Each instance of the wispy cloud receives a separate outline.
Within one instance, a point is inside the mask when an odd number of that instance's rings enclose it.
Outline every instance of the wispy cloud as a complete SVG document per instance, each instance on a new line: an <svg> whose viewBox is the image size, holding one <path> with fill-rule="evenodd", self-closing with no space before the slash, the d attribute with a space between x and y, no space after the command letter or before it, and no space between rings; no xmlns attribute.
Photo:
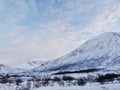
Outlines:
<svg viewBox="0 0 120 90"><path fill-rule="evenodd" d="M105 28L110 27L116 24L119 19L120 21L120 4L116 2L107 3L105 0L104 5L105 6L101 7L101 11L100 9L101 12L97 14L99 15L96 15L91 23L91 25L90 23L86 29L85 27L85 31L87 31L93 33L98 33L105 32Z"/></svg>
<svg viewBox="0 0 120 90"><path fill-rule="evenodd" d="M1 54L0 59L1 59L0 63L9 64L13 64L24 61L28 58L39 57L41 58L52 59L65 54L76 48L81 45L84 41L102 32L109 31L107 28L114 26L118 21L120 18L120 7L119 0L100 0L99 2L96 0L52 0L48 2L47 0L16 0L18 1L10 0L5 0L7 1L0 0L0 44L1 42L0 47L2 49L0 52Z"/></svg>
<svg viewBox="0 0 120 90"><path fill-rule="evenodd" d="M4 0L0 0L0 12L4 11L6 6L5 7Z"/></svg>

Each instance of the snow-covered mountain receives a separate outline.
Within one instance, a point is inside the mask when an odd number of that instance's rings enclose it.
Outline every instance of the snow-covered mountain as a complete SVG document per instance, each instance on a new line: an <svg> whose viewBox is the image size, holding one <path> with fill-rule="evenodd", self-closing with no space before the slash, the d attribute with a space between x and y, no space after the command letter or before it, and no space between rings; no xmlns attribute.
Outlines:
<svg viewBox="0 0 120 90"><path fill-rule="evenodd" d="M89 40L84 43L78 48L67 54L68 55L63 56L51 61L39 60L31 61L31 60L26 63L12 67L12 68L9 67L4 65L0 65L0 72L5 73L10 72L8 73L15 72L21 72L23 68L24 69L26 70L30 73L33 72L41 72L54 71L79 70L84 69L101 68L106 68L114 70L119 69L120 69L120 33L108 32L100 35L95 38ZM37 73L33 73L35 74Z"/></svg>
<svg viewBox="0 0 120 90"><path fill-rule="evenodd" d="M19 65L13 66L13 67L21 69L30 70L38 67L44 63L44 61L42 60L40 61L29 61L25 63Z"/></svg>
<svg viewBox="0 0 120 90"><path fill-rule="evenodd" d="M22 82L19 87L20 89L21 90L22 90L30 85L38 86L39 84L41 88L41 84L38 82L34 82L36 81L43 80L45 83L44 79L52 78L51 80L53 81L54 76L56 77L63 78L61 77L65 75L63 74L77 78L74 80L79 80L79 78L81 78L80 80L84 79L89 83L93 82L93 86L95 81L102 78L101 77L105 80L107 79L107 83L108 82L112 80L112 85L113 83L113 79L115 82L119 82L120 72L120 33L116 33L111 32L107 33L104 33L100 35L95 38L89 40L84 43L78 48L67 54L68 55L63 56L51 61L43 61L38 62L38 60L36 61L31 61L31 60L26 63L17 66L11 67L0 64L0 72L1 82L5 80L6 81L7 79L7 83L10 82L14 82L11 86L7 84L1 84L0 87L1 89L6 88L11 88L11 90L16 90L17 84L14 83L18 82L15 80L21 80ZM33 83L31 84L30 84L30 80ZM52 84L48 83L51 85L53 84L54 85L52 81ZM120 89L118 88L116 88L116 90ZM56 85L57 85L56 81L55 84ZM64 81L65 83L64 79L62 82ZM27 70L22 70L25 69ZM110 77L112 78L107 78ZM96 81L99 82L101 81Z"/></svg>
<svg viewBox="0 0 120 90"><path fill-rule="evenodd" d="M0 74L4 74L17 73L25 72L26 70L21 69L17 68L13 68L2 64L0 64Z"/></svg>
<svg viewBox="0 0 120 90"><path fill-rule="evenodd" d="M116 69L120 69L120 33L108 32L100 35L95 38L89 40L84 43L78 48L74 50L68 54L57 59L52 61L46 62L43 64L39 66L39 68L33 70L36 71L46 71L69 70L75 70L95 68L107 68Z"/></svg>

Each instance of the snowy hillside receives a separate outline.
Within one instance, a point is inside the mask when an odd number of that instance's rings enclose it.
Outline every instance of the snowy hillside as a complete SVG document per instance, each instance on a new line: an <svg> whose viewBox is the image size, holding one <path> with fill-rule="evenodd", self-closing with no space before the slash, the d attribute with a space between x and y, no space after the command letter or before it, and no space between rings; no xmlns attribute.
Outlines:
<svg viewBox="0 0 120 90"><path fill-rule="evenodd" d="M110 32L108 33L104 33L100 35L95 38L89 40L84 43L78 48L66 55L56 59L52 61L42 61L38 62L38 60L36 61L30 61L26 63L17 66L11 67L9 67L4 65L0 65L0 73L6 73L3 75L1 75L0 80L0 90L38 90L40 89L45 90L49 89L54 90L68 90L82 90L80 89L87 90L85 89L92 90L119 90L120 80L120 33L114 33ZM91 88L88 87L92 86L91 87Z"/></svg>
<svg viewBox="0 0 120 90"><path fill-rule="evenodd" d="M36 74L42 72L50 71L48 72L55 71L60 71L79 70L84 69L101 68L106 68L112 70L116 70L120 69L120 47L120 33L107 32L100 35L95 38L89 40L84 43L78 48L74 50L68 54L66 55L51 61L39 60L38 59L36 60L33 59L29 61L28 62L23 64L17 65L11 68L7 66L1 66L1 72L5 72L5 71L9 72L16 71L14 72L18 71L18 73L21 69L29 70L29 74L30 73ZM17 69L19 68L20 70L16 70L17 67ZM34 72L35 72L37 73L33 73Z"/></svg>
<svg viewBox="0 0 120 90"><path fill-rule="evenodd" d="M49 71L66 70L75 70L91 68L97 68L97 67L101 68L105 68L120 69L120 64L119 66L120 62L120 33L106 32L108 33L104 33L100 35L95 38L91 39L87 41L78 48L70 53L55 60L44 63L44 65L42 65L38 68L34 70L38 71L36 70L43 71Z"/></svg>
<svg viewBox="0 0 120 90"><path fill-rule="evenodd" d="M4 65L0 64L0 74L4 74L13 73L18 73L25 72L25 70L23 69L14 68Z"/></svg>
<svg viewBox="0 0 120 90"><path fill-rule="evenodd" d="M37 59L31 59L33 60L29 60L28 62L18 65L14 66L13 67L21 69L30 70L38 67L44 63L46 61L44 60L43 60L39 59L41 60Z"/></svg>

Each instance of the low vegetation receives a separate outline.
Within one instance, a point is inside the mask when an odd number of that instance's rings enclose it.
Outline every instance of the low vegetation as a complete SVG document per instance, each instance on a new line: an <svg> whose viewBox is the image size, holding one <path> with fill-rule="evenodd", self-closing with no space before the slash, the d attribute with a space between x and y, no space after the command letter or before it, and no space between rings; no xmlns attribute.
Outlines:
<svg viewBox="0 0 120 90"><path fill-rule="evenodd" d="M116 82L120 83L120 74L111 73L107 73L103 75L104 74L99 74L96 76L89 75L86 77L87 76L74 77L69 71L69 74L67 74L64 72L60 73L62 72L54 74L52 75L54 76L48 77L42 77L44 78L38 77L31 77L27 76L28 79L25 80L23 77L24 76L16 75L5 75L0 78L0 83L3 84L8 84L10 85L15 84L16 86L16 90L31 90L31 88L38 88L44 86L44 87L49 86L53 86L57 85L62 86L83 86L87 84L88 83L94 83L96 82L101 84L110 83L114 83L114 81L118 81ZM95 70L87 70L87 72L92 71L92 72ZM26 78L25 75L24 77ZM82 72L83 74L83 71ZM65 74L62 74L63 73Z"/></svg>

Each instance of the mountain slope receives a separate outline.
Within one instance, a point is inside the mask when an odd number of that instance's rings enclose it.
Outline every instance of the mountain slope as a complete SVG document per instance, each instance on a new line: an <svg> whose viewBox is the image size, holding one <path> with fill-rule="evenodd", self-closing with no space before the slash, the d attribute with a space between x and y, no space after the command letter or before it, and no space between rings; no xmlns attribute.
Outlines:
<svg viewBox="0 0 120 90"><path fill-rule="evenodd" d="M30 70L38 67L44 63L44 61L42 60L38 60L40 61L29 61L25 63L15 66L13 67L21 69Z"/></svg>
<svg viewBox="0 0 120 90"><path fill-rule="evenodd" d="M38 68L33 70L36 71L55 71L60 70L58 71L63 70L77 70L91 68L98 68L96 67L106 68L108 67L114 69L120 69L120 33L108 32L106 33L104 33L100 35L95 38L91 39L87 41L78 48L70 53L55 60L44 63L44 65L42 65Z"/></svg>
<svg viewBox="0 0 120 90"><path fill-rule="evenodd" d="M14 68L1 64L0 65L0 74L4 74L17 73L25 72L26 71L22 69Z"/></svg>

